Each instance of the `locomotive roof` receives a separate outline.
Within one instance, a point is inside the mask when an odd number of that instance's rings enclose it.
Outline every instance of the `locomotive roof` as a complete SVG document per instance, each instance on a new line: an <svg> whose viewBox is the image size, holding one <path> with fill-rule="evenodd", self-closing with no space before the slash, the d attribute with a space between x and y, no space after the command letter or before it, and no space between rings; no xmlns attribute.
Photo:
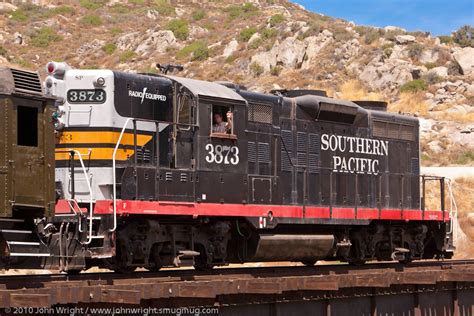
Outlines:
<svg viewBox="0 0 474 316"><path fill-rule="evenodd" d="M243 97L233 90L223 85L217 83L199 80L180 77L165 75L162 77L168 78L181 84L190 90L194 95L211 97L228 99L238 101L245 103L246 101Z"/></svg>

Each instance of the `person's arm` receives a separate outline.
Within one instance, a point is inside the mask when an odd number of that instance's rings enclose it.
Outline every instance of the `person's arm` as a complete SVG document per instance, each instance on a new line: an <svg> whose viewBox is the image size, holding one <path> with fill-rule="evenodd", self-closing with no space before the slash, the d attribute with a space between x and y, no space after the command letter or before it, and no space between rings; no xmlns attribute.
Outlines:
<svg viewBox="0 0 474 316"><path fill-rule="evenodd" d="M227 118L226 129L228 133L232 133L233 119L233 113L229 111L227 113Z"/></svg>

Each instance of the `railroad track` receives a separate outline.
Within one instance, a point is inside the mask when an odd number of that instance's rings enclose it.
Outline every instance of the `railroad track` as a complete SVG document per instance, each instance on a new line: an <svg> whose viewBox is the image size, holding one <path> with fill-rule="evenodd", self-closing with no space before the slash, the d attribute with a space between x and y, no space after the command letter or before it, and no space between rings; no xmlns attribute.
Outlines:
<svg viewBox="0 0 474 316"><path fill-rule="evenodd" d="M325 264L312 267L299 266L283 267L255 267L221 268L206 272L191 270L168 270L157 272L137 272L130 274L100 273L84 273L77 275L54 274L48 275L21 275L0 277L0 308L20 306L25 307L47 307L70 304L123 304L138 305L148 300L181 299L211 303L219 297L229 296L264 295L280 295L293 292L335 293L344 289L360 288L371 289L390 289L399 285L428 286L433 286L439 283L453 283L468 284L474 288L474 260L450 260L448 261L423 261L405 265L394 263L373 263L360 266Z"/></svg>

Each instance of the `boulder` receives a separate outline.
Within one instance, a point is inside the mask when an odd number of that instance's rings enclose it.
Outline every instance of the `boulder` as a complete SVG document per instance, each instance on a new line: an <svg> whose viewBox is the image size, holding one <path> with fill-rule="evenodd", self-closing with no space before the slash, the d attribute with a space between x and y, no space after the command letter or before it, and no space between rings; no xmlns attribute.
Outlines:
<svg viewBox="0 0 474 316"><path fill-rule="evenodd" d="M439 52L435 50L431 49L427 49L422 51L420 58L419 56L419 62L423 64L431 63L435 63L439 58Z"/></svg>
<svg viewBox="0 0 474 316"><path fill-rule="evenodd" d="M410 35L398 35L395 37L395 41L399 44L403 44L401 45L412 43L416 41L416 38L414 36Z"/></svg>
<svg viewBox="0 0 474 316"><path fill-rule="evenodd" d="M453 55L453 56L456 61L459 65L462 71L463 76L464 75L473 75L474 73L474 47L467 47L456 50Z"/></svg>
<svg viewBox="0 0 474 316"><path fill-rule="evenodd" d="M224 49L223 55L222 56L226 58L232 55L233 55L234 52L237 51L239 43L238 45L238 42L234 39L228 43Z"/></svg>
<svg viewBox="0 0 474 316"><path fill-rule="evenodd" d="M399 45L395 45L392 49L389 59L404 59L408 58L409 54L409 53L405 46Z"/></svg>
<svg viewBox="0 0 474 316"><path fill-rule="evenodd" d="M410 62L398 59L389 59L386 63L380 62L380 57L373 60L364 68L359 77L361 81L362 81L371 88L376 90L378 89L392 91L409 81L413 80L413 75L412 73L415 67Z"/></svg>
<svg viewBox="0 0 474 316"><path fill-rule="evenodd" d="M474 96L474 84L469 84L471 85L467 85L466 89L466 93L467 95Z"/></svg>
<svg viewBox="0 0 474 316"><path fill-rule="evenodd" d="M277 64L277 53L275 48L276 44L270 51L262 52L259 53L253 56L252 56L250 65L253 64L257 64L261 66L264 70L265 72L269 72L271 68Z"/></svg>
<svg viewBox="0 0 474 316"><path fill-rule="evenodd" d="M139 44L135 50L136 53L144 55L144 54L152 52L164 53L170 47L175 45L177 41L172 31L167 30L163 31L156 31L148 30L145 35L142 42Z"/></svg>
<svg viewBox="0 0 474 316"><path fill-rule="evenodd" d="M135 46L136 42L141 39L141 32L133 32L122 35L118 38L116 42L116 45L118 49L123 51L126 50L132 50Z"/></svg>
<svg viewBox="0 0 474 316"><path fill-rule="evenodd" d="M304 59L302 66L303 69L307 69L311 67L311 66L317 58L317 57L321 50L325 48L329 44L333 42L333 35L329 30L325 30L316 36L307 37L304 41L306 48L306 56Z"/></svg>
<svg viewBox="0 0 474 316"><path fill-rule="evenodd" d="M288 37L278 46L277 51L277 63L289 68L297 68L301 67L306 50L306 46L305 43L297 39L290 37Z"/></svg>
<svg viewBox="0 0 474 316"><path fill-rule="evenodd" d="M12 12L18 9L17 8L14 4L3 2L0 2L0 13L7 13Z"/></svg>
<svg viewBox="0 0 474 316"><path fill-rule="evenodd" d="M427 146L432 153L436 154L440 154L443 150L442 146L441 148L441 143L437 140L435 140L428 143Z"/></svg>
<svg viewBox="0 0 474 316"><path fill-rule="evenodd" d="M448 68L443 66L439 66L441 67L436 67L431 69L426 73L429 75L435 75L439 77L443 78L448 76Z"/></svg>
<svg viewBox="0 0 474 316"><path fill-rule="evenodd" d="M82 56L93 56L98 57L103 54L102 48L105 44L105 42L106 41L95 39L91 42L87 42L82 45L77 49L76 53L79 57Z"/></svg>
<svg viewBox="0 0 474 316"><path fill-rule="evenodd" d="M24 43L23 35L21 33L17 32L14 33L14 38L13 42L18 45L23 45Z"/></svg>

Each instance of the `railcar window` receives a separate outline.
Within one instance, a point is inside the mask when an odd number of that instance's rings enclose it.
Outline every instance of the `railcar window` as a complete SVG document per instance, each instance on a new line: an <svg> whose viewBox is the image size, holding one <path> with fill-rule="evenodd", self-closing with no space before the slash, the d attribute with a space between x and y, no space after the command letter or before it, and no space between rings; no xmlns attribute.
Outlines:
<svg viewBox="0 0 474 316"><path fill-rule="evenodd" d="M38 147L38 110L36 107L18 106L17 109L17 145L21 146Z"/></svg>
<svg viewBox="0 0 474 316"><path fill-rule="evenodd" d="M181 95L178 99L178 118L177 120L179 124L192 124L192 99L187 95ZM182 129L190 129L190 127L188 126L183 126L179 128Z"/></svg>
<svg viewBox="0 0 474 316"><path fill-rule="evenodd" d="M212 122L211 131L211 135L217 136L220 135L234 135L234 126L233 111L232 107L225 106L221 106L213 105L212 108L212 116L211 120Z"/></svg>

